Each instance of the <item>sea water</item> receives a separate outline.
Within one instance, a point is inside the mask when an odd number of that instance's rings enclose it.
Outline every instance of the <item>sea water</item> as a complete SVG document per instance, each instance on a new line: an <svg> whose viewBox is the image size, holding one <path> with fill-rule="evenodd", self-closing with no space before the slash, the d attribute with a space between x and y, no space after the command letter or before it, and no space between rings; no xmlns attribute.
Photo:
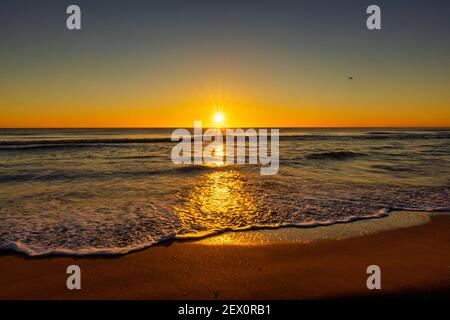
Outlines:
<svg viewBox="0 0 450 320"><path fill-rule="evenodd" d="M280 129L280 165L278 174L271 176L261 176L257 165L227 165L219 162L214 165L176 165L171 160L171 151L176 142L169 141L172 129L0 129L0 249L11 249L31 255L60 254L121 254L144 248L168 239L195 238L226 231L290 226L305 227L347 222L386 215L393 210L450 210L450 129L289 129Z"/></svg>

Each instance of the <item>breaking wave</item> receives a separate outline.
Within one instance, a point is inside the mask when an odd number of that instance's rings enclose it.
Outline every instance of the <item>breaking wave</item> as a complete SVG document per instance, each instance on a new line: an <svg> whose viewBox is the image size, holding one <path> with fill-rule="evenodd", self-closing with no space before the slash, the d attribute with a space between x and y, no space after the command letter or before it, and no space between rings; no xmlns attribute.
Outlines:
<svg viewBox="0 0 450 320"><path fill-rule="evenodd" d="M367 156L367 154L354 152L350 151L334 151L330 152L311 153L305 156L305 158L309 159L322 160L340 160L351 159L359 157Z"/></svg>
<svg viewBox="0 0 450 320"><path fill-rule="evenodd" d="M395 207L390 209L383 209L373 214L354 216L350 216L339 219L331 219L320 221L311 221L296 223L258 224L234 228L225 228L216 230L186 234L179 234L171 233L162 236L157 239L137 244L120 247L83 247L74 249L61 247L50 248L45 246L33 245L28 245L20 241L0 243L0 250L10 250L30 256L34 257L54 255L84 256L103 255L123 255L141 250L163 243L171 241L177 241L198 240L229 232L241 232L255 230L270 229L293 228L312 228L349 223L361 220L382 218L388 216L391 211L415 211L438 212L450 212L450 208L415 208Z"/></svg>

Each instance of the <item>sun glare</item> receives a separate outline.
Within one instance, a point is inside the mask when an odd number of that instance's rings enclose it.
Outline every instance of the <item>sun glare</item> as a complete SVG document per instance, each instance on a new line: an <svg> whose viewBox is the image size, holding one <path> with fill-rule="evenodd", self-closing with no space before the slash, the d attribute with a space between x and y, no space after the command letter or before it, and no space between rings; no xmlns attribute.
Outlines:
<svg viewBox="0 0 450 320"><path fill-rule="evenodd" d="M220 123L222 123L224 120L224 116L223 114L219 112L220 113L216 113L214 116L214 118L215 122Z"/></svg>

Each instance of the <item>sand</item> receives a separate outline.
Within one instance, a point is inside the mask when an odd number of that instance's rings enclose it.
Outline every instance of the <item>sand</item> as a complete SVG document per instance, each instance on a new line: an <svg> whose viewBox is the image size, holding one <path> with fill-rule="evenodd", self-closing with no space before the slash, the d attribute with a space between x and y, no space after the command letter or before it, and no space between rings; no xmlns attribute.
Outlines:
<svg viewBox="0 0 450 320"><path fill-rule="evenodd" d="M56 257L30 258L23 255L8 252L0 255L0 299L295 299L414 296L424 298L450 298L450 215L432 216L430 223L338 240L325 239L306 243L284 242L274 242L257 245L245 244L234 245L229 243L179 242L169 243L119 257ZM80 265L82 274L82 290L68 290L66 286L66 267L72 264ZM372 264L380 265L382 290L368 290L366 286L366 267Z"/></svg>

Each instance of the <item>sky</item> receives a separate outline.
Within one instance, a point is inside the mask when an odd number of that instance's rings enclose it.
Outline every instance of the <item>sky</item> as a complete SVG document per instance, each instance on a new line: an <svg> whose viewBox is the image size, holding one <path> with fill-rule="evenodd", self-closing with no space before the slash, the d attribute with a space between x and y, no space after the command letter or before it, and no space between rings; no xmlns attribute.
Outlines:
<svg viewBox="0 0 450 320"><path fill-rule="evenodd" d="M129 1L1 0L0 5L0 127L190 127L195 120L202 120L206 126L211 125L216 112L224 113L226 127L450 127L450 1L376 0L309 1L257 0L191 0ZM66 28L66 7L75 3L81 7L81 30L71 31ZM381 30L368 30L366 26L366 7L376 3L381 9Z"/></svg>

